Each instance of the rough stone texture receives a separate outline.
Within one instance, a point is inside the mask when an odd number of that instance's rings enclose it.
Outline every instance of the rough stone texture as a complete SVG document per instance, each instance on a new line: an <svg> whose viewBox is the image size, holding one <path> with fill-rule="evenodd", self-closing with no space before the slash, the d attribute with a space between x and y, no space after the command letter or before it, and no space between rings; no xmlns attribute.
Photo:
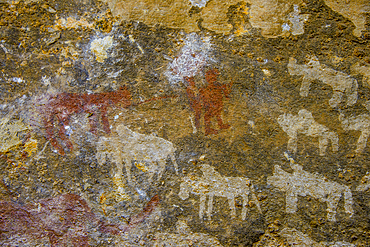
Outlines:
<svg viewBox="0 0 370 247"><path fill-rule="evenodd" d="M369 246L370 175L369 155L370 115L370 22L368 1L296 0L218 1L193 0L155 1L42 0L10 1L2 0L0 4L0 240L1 246Z"/></svg>

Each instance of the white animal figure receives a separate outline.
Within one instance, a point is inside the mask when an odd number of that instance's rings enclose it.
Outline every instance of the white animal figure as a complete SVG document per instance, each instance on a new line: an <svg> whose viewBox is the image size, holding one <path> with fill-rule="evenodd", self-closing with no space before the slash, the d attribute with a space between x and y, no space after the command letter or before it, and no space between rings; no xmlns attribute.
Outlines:
<svg viewBox="0 0 370 247"><path fill-rule="evenodd" d="M297 152L297 140L298 134L302 134L313 137L319 137L319 153L321 156L325 155L326 149L328 144L328 140L331 140L332 150L334 152L338 151L338 137L336 133L330 131L327 127L316 122L313 117L311 112L303 109L298 112L298 115L287 114L283 114L278 117L277 121L286 134L289 136L288 145L287 144L288 151L295 153Z"/></svg>
<svg viewBox="0 0 370 247"><path fill-rule="evenodd" d="M345 94L347 98L346 105L351 106L356 103L357 99L357 93L358 85L356 80L348 75L339 71L334 70L327 66L320 63L316 56L309 56L309 61L306 66L306 64L297 64L296 59L290 58L288 65L288 70L291 75L303 76L302 84L300 90L300 95L303 97L307 97L310 89L310 84L315 80L319 80L328 85L332 87L333 91L333 96L329 101L329 105L333 108L337 107L342 100L343 94Z"/></svg>
<svg viewBox="0 0 370 247"><path fill-rule="evenodd" d="M367 140L370 134L370 116L367 114L362 114L358 116L353 116L346 118L345 118L343 114L340 114L339 118L342 124L343 129L348 131L349 130L361 131L361 134L357 142L357 147L355 151L357 153L362 153L364 150L367 144Z"/></svg>
<svg viewBox="0 0 370 247"><path fill-rule="evenodd" d="M370 175L366 175L361 179L361 183L357 188L356 186L356 191L359 191L364 192L370 188Z"/></svg>
<svg viewBox="0 0 370 247"><path fill-rule="evenodd" d="M154 247L166 247L175 246L188 247L192 246L213 247L223 247L217 239L206 234L200 233L193 233L188 226L185 221L179 220L176 224L177 229L175 233L155 233L155 240Z"/></svg>
<svg viewBox="0 0 370 247"><path fill-rule="evenodd" d="M352 203L353 205L351 189L348 186L328 181L325 177L310 173L303 170L301 165L295 163L293 159L289 158L287 154L286 155L290 161L290 165L293 170L293 173L285 172L279 165L275 165L274 175L267 178L267 183L276 187L282 191L286 192L286 213L295 213L297 209L298 196L306 196L308 195L319 200L319 201L327 203L327 217L329 221L336 221L335 217L337 205L343 193L344 195L345 203L344 207L347 214L353 215Z"/></svg>
<svg viewBox="0 0 370 247"><path fill-rule="evenodd" d="M215 196L226 197L228 200L232 217L236 217L235 198L239 196L243 197L243 207L241 217L244 221L246 217L248 201L248 195L251 194L255 204L261 214L262 212L259 203L254 193L254 188L249 179L237 177L223 177L209 165L205 164L201 167L204 176L200 177L186 177L180 185L179 197L183 200L188 198L190 192L197 195L200 195L200 201L199 216L202 220L205 209L205 202L208 195L208 206L207 215L210 220L213 206L213 197Z"/></svg>
<svg viewBox="0 0 370 247"><path fill-rule="evenodd" d="M106 155L110 158L112 162L116 163L117 167L117 173L122 175L123 161L125 164L126 172L128 181L131 182L131 173L132 161L135 161L149 163L149 169L143 169L149 171L149 180L151 181L155 173L158 172L158 181L161 177L165 169L167 157L170 157L174 165L177 175L178 173L178 166L174 154L176 149L172 143L162 138L157 137L153 134L149 135L145 135L131 131L129 128L123 125L119 125L116 130L119 136L107 137L100 137L97 146L97 158L100 165L106 162Z"/></svg>

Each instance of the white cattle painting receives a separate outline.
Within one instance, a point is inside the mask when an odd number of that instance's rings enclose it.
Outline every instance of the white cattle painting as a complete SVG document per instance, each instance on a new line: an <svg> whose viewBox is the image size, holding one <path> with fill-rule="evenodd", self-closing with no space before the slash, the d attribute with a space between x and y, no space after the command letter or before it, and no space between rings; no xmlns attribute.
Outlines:
<svg viewBox="0 0 370 247"><path fill-rule="evenodd" d="M307 97L309 92L310 86L313 81L318 80L332 87L333 91L333 96L329 101L329 105L333 108L337 107L342 101L343 95L347 97L346 104L347 106L351 106L355 104L357 100L357 93L358 85L357 80L342 72L334 70L327 66L320 63L316 56L308 56L309 60L307 64L297 64L296 59L290 58L288 65L288 70L291 75L303 76L302 83L300 90L300 95L303 97Z"/></svg>
<svg viewBox="0 0 370 247"><path fill-rule="evenodd" d="M359 138L358 137L357 146L355 152L358 153L362 153L364 150L367 144L367 140L370 134L370 116L367 114L362 114L358 116L351 116L346 118L342 113L339 117L340 122L341 121L343 129L348 131L349 130L361 131L361 134Z"/></svg>
<svg viewBox="0 0 370 247"><path fill-rule="evenodd" d="M125 163L126 172L128 181L131 182L131 175L132 161L143 162L147 163L150 167L148 169L144 169L144 171L148 170L149 174L149 181L151 181L155 173L158 173L158 181L164 173L167 158L170 157L175 169L177 175L178 173L178 166L174 154L176 150L172 143L162 138L157 137L153 134L149 135L140 134L129 129L127 126L119 125L116 129L118 136L104 137L100 137L97 146L97 157L99 164L103 165L106 161L106 157L110 158L112 162L116 163L117 167L117 173L122 174L123 163Z"/></svg>
<svg viewBox="0 0 370 247"><path fill-rule="evenodd" d="M228 200L232 217L236 217L235 198L239 196L243 197L243 206L241 216L243 221L246 217L249 193L251 195L258 210L262 214L258 200L254 193L254 189L250 180L246 178L236 177L223 177L211 166L204 163L201 167L203 174L202 178L194 176L190 177L185 177L184 181L180 185L179 197L183 200L187 199L189 196L189 192L200 196L199 218L203 219L203 213L206 208L205 203L208 195L208 206L207 215L210 220L213 207L213 196L226 197Z"/></svg>
<svg viewBox="0 0 370 247"><path fill-rule="evenodd" d="M290 165L293 170L293 173L289 173L283 170L279 165L275 165L273 176L267 177L267 183L276 187L280 190L286 192L286 213L295 213L297 209L298 196L306 196L308 195L322 202L327 203L327 217L329 221L336 221L335 215L337 206L340 199L343 193L345 202L344 207L346 212L351 216L354 214L352 206L353 203L351 190L348 186L333 182L328 181L326 178L320 175L312 174L303 170L301 165L295 163L294 160L285 154L290 161Z"/></svg>
<svg viewBox="0 0 370 247"><path fill-rule="evenodd" d="M316 122L313 117L311 112L303 109L298 112L298 115L295 115L288 113L283 114L278 117L277 121L286 134L289 136L288 144L287 147L289 152L296 153L297 151L297 146L298 134L302 134L313 137L318 137L319 141L319 153L321 156L325 155L329 140L331 141L332 149L333 153L334 152L338 151L338 135L334 132L330 131L327 127Z"/></svg>

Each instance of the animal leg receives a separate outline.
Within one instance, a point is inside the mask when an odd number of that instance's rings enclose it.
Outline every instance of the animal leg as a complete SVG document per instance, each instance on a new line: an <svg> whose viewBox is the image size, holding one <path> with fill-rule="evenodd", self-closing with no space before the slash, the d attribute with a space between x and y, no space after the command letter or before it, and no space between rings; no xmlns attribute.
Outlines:
<svg viewBox="0 0 370 247"><path fill-rule="evenodd" d="M332 98L329 101L329 105L333 108L337 107L338 105L342 100L343 93L339 91L335 91L334 89L333 94Z"/></svg>
<svg viewBox="0 0 370 247"><path fill-rule="evenodd" d="M296 194L293 192L287 191L286 198L286 212L289 213L295 213L297 210L297 205L298 199L297 194Z"/></svg>
<svg viewBox="0 0 370 247"><path fill-rule="evenodd" d="M329 132L329 136L327 137L331 140L332 150L333 152L337 152L339 148L339 143L338 145L339 140L337 134L334 132Z"/></svg>
<svg viewBox="0 0 370 247"><path fill-rule="evenodd" d="M359 138L357 142L357 147L355 152L358 153L362 153L364 150L367 144L367 140L370 134L370 129L366 128L367 129L363 129Z"/></svg>
<svg viewBox="0 0 370 247"><path fill-rule="evenodd" d="M95 135L97 135L97 130L98 120L98 116L97 112L93 111L94 112L89 112L89 117L90 131L92 133Z"/></svg>
<svg viewBox="0 0 370 247"><path fill-rule="evenodd" d="M297 135L293 135L295 136L289 136L290 138L288 141L287 148L289 152L296 153L297 151Z"/></svg>
<svg viewBox="0 0 370 247"><path fill-rule="evenodd" d="M166 165L166 161L163 159L162 159L158 161L159 166L158 179L159 180L160 180L165 170Z"/></svg>
<svg viewBox="0 0 370 247"><path fill-rule="evenodd" d="M245 220L248 209L247 206L248 208L248 194L244 194L242 195L243 199L243 205L242 214L241 216L242 220Z"/></svg>
<svg viewBox="0 0 370 247"><path fill-rule="evenodd" d="M207 215L209 220L211 220L211 216L213 208L213 199L214 195L213 194L209 194L208 205Z"/></svg>
<svg viewBox="0 0 370 247"><path fill-rule="evenodd" d="M126 158L125 161L125 166L127 178L127 181L130 183L132 183L131 176L131 169L132 163L130 158ZM122 167L121 168L122 170Z"/></svg>
<svg viewBox="0 0 370 247"><path fill-rule="evenodd" d="M107 115L107 109L106 107L102 107L101 110L101 117L103 126L103 130L108 134L112 133L111 132L109 122Z"/></svg>
<svg viewBox="0 0 370 247"><path fill-rule="evenodd" d="M171 152L170 157L172 162L175 168L175 171L178 176L178 165L176 161L176 159L173 152L172 154Z"/></svg>
<svg viewBox="0 0 370 247"><path fill-rule="evenodd" d="M341 194L331 192L334 194L329 195L328 199L326 200L327 202L327 217L329 221L336 221L336 217L335 219L337 205L341 196Z"/></svg>
<svg viewBox="0 0 370 247"><path fill-rule="evenodd" d="M200 203L199 212L199 216L202 221L203 218L203 212L205 211L205 207L206 195L201 195L200 198Z"/></svg>
<svg viewBox="0 0 370 247"><path fill-rule="evenodd" d="M231 211L231 214L232 218L236 217L236 213L235 202L235 198L233 197L228 197L229 206Z"/></svg>
<svg viewBox="0 0 370 247"><path fill-rule="evenodd" d="M154 175L156 171L155 167L156 168L158 166L156 162L155 161L151 161L150 163L149 174L149 182L151 183L153 180ZM158 176L159 178L159 175Z"/></svg>
<svg viewBox="0 0 370 247"><path fill-rule="evenodd" d="M304 77L302 81L302 84L300 90L300 96L305 97L307 97L310 89L311 80L308 79Z"/></svg>
<svg viewBox="0 0 370 247"><path fill-rule="evenodd" d="M326 149L328 144L328 140L327 133L322 134L319 138L319 154L320 156L324 156L326 152Z"/></svg>
<svg viewBox="0 0 370 247"><path fill-rule="evenodd" d="M221 113L219 113L216 117L218 122L219 128L222 129L226 129L230 128L230 125L228 124L224 124L222 119L221 117Z"/></svg>
<svg viewBox="0 0 370 247"><path fill-rule="evenodd" d="M47 138L55 149L57 150L59 154L63 156L65 153L63 149L59 144L56 138L55 139L54 130L54 119L51 117L47 119L44 119L44 124L46 132L46 136Z"/></svg>

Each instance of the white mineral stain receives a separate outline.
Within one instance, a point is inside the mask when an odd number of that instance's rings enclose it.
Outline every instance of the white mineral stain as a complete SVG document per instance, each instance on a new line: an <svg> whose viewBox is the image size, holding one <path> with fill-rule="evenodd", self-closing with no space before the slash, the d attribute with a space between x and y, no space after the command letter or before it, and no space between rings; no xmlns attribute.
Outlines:
<svg viewBox="0 0 370 247"><path fill-rule="evenodd" d="M67 17L66 19L64 18L57 19L55 23L54 28L58 30L67 29L74 29L83 27L86 28L93 29L94 27L94 23L89 23L86 19L82 18L78 20L76 18L72 17Z"/></svg>
<svg viewBox="0 0 370 247"><path fill-rule="evenodd" d="M208 1L209 0L189 0L193 6L197 6L197 7L201 8L205 7Z"/></svg>
<svg viewBox="0 0 370 247"><path fill-rule="evenodd" d="M184 77L192 77L198 74L209 62L214 61L213 57L210 55L212 51L212 45L210 41L210 37L202 37L195 33L190 33L192 34L187 35L184 41L184 45L181 50L177 57L170 62L167 70L165 73L171 83L176 83L183 80Z"/></svg>
<svg viewBox="0 0 370 247"><path fill-rule="evenodd" d="M108 58L107 50L112 47L113 43L113 37L109 36L107 36L107 37L99 39L97 39L91 42L90 50L95 54L96 58L97 61L102 63L107 58Z"/></svg>

